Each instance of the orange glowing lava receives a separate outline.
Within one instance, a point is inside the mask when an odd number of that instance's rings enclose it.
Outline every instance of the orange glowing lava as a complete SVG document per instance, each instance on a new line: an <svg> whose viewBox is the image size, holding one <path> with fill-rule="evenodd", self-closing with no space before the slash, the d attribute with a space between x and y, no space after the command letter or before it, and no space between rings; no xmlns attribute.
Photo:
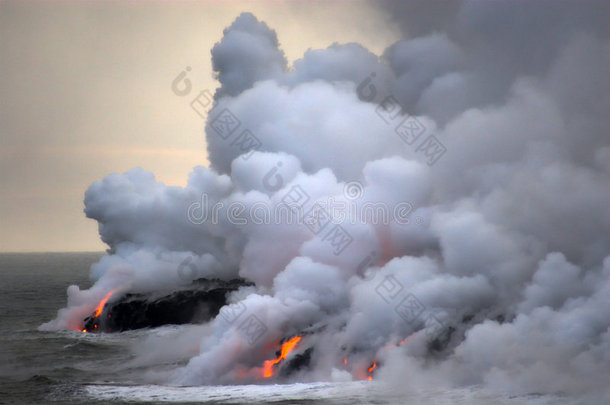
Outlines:
<svg viewBox="0 0 610 405"><path fill-rule="evenodd" d="M374 361L372 365L368 368L368 373L370 374L376 369L377 365L375 361ZM367 379L370 381L372 380L372 376L369 375Z"/></svg>
<svg viewBox="0 0 610 405"><path fill-rule="evenodd" d="M96 310L93 316L93 318L97 318L102 312L105 305L109 299L115 291L116 290L111 290L111 291L106 294L106 295L100 302L96 308Z"/></svg>
<svg viewBox="0 0 610 405"><path fill-rule="evenodd" d="M263 369L263 377L266 378L272 377L274 372L273 370L273 366L286 358L289 353L291 353L302 338L299 336L295 336L288 341L283 343L281 349L281 353L279 357L273 360L268 360L264 362Z"/></svg>
<svg viewBox="0 0 610 405"><path fill-rule="evenodd" d="M106 294L104 298L100 301L96 307L94 314L93 313L92 318L96 318L100 316L102 313L105 305L109 299L117 290L115 289L116 290L112 290ZM84 333L88 332L88 330L86 329L75 329L77 330ZM98 329L98 325L94 323L94 329ZM110 319L110 314L108 316Z"/></svg>
<svg viewBox="0 0 610 405"><path fill-rule="evenodd" d="M344 361L344 365L347 365L347 358L344 358L343 363Z"/></svg>

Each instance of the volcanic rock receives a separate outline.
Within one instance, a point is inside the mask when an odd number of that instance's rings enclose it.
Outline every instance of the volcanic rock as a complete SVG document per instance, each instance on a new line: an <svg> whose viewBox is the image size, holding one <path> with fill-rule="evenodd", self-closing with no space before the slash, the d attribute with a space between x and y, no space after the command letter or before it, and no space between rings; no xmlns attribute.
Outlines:
<svg viewBox="0 0 610 405"><path fill-rule="evenodd" d="M96 317L92 314L84 320L84 329L88 332L115 332L174 324L199 323L212 319L227 302L228 294L244 286L253 285L249 281L242 279L235 279L228 281L216 279L200 279L194 281L192 285L186 288L163 295L153 294L140 294L130 293L123 296L117 301L106 303L101 314Z"/></svg>

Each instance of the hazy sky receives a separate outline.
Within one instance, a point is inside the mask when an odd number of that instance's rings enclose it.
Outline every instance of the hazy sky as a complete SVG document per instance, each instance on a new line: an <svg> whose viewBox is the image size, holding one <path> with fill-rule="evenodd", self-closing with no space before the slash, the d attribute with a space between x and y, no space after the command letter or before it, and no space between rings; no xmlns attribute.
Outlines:
<svg viewBox="0 0 610 405"><path fill-rule="evenodd" d="M202 89L214 89L217 85L212 75L210 49L222 36L222 31L243 11L251 11L277 32L282 48L291 63L309 48L324 48L333 43L359 42L377 54L399 37L399 30L382 10L364 2L285 2L273 1L223 2L217 1L153 2L0 1L0 251L69 251L106 249L98 236L96 223L83 215L83 193L91 183L109 174L140 166L155 173L165 184L184 185L193 166L208 164L203 132L203 119L192 110L189 104ZM189 95L180 98L171 91L171 81L188 66L193 89Z"/></svg>

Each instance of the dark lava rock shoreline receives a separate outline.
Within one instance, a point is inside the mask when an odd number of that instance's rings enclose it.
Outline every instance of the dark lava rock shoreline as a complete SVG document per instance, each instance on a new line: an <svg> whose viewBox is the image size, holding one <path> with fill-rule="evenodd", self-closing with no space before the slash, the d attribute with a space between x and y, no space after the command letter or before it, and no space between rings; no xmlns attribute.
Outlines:
<svg viewBox="0 0 610 405"><path fill-rule="evenodd" d="M200 323L215 317L227 302L228 294L244 286L254 285L245 279L235 279L228 281L217 279L200 279L194 281L191 286L160 296L156 294L140 294L130 293L123 296L117 301L106 303L101 314L95 318L93 314L84 319L84 329L88 332L116 332L175 324Z"/></svg>

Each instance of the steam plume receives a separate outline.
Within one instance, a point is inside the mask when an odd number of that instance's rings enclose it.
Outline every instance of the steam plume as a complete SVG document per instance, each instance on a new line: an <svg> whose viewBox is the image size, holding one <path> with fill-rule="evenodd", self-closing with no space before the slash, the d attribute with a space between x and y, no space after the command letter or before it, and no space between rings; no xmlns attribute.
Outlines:
<svg viewBox="0 0 610 405"><path fill-rule="evenodd" d="M235 293L227 310L245 309L236 322L219 315L200 336L200 352L167 378L177 384L231 383L256 380L265 361L273 358L281 339L310 330L299 344L315 347L310 368L291 377L300 380L345 378L343 358L351 367L350 378L361 378L373 359L380 360L375 376L401 386L482 384L512 392L604 392L610 370L610 145L610 80L609 4L605 2L455 2L442 12L426 3L384 3L406 35L379 57L357 44L334 45L325 50L310 50L289 69L274 31L250 14L240 14L211 52L219 84L206 127L210 167L194 167L186 187L166 187L140 168L93 183L85 195L86 215L98 221L100 234L111 250L91 271L96 284L89 290L68 288L68 305L44 329L75 329L110 289L145 292L176 288L186 283L175 270L186 257L192 257L199 276L229 279L239 275L256 283ZM352 240L338 255L333 244L301 223L289 223L274 216L265 223L238 223L226 207L241 207L250 214L259 206L278 207L296 185L308 196L304 214L318 202L334 201L350 208L340 226ZM447 151L431 165L429 157L395 131L397 122L411 116L425 130L418 142L433 134ZM390 206L391 221L360 220L366 203ZM260 339L249 341L237 324L253 315L266 329ZM398 306L404 298L423 308L417 319L406 319ZM243 151L237 138L246 130L256 138L257 151ZM240 123L228 136L217 120L228 113ZM386 122L391 94L403 111L394 123ZM407 222L395 214L400 203L408 211ZM213 220L211 206L224 206Z"/></svg>

